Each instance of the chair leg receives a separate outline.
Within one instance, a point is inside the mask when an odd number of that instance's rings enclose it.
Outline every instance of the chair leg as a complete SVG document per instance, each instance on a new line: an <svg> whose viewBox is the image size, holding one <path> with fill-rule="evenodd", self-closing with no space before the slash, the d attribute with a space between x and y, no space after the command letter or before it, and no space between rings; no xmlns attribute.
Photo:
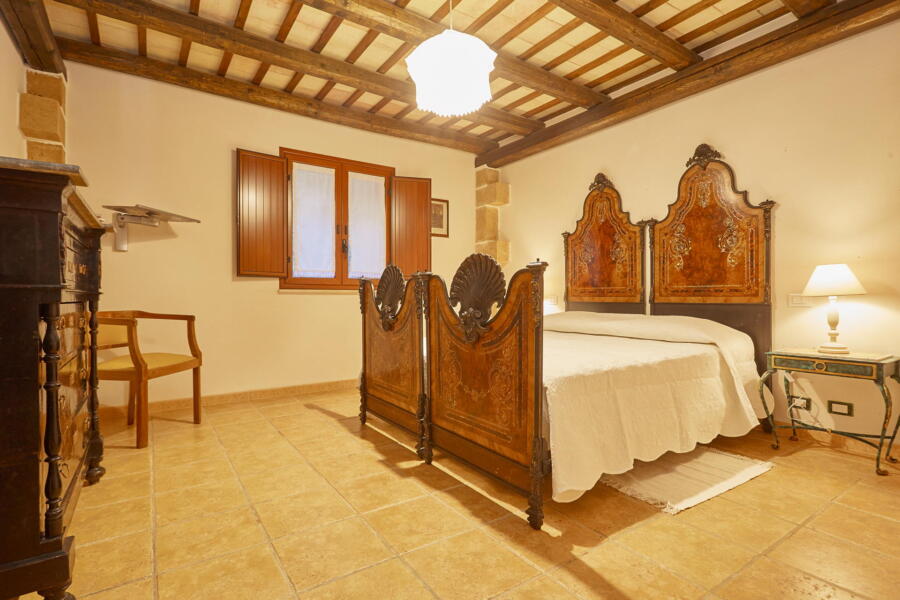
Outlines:
<svg viewBox="0 0 900 600"><path fill-rule="evenodd" d="M129 426L134 424L135 414L136 393L135 392L135 382L129 380L128 389L128 396L127 419L127 423Z"/></svg>
<svg viewBox="0 0 900 600"><path fill-rule="evenodd" d="M137 421L136 448L142 448L147 447L149 440L149 418L148 395L148 381L145 379L139 382L139 389L136 406Z"/></svg>
<svg viewBox="0 0 900 600"><path fill-rule="evenodd" d="M201 424L201 391L200 368L198 367L193 369L193 415L195 424Z"/></svg>

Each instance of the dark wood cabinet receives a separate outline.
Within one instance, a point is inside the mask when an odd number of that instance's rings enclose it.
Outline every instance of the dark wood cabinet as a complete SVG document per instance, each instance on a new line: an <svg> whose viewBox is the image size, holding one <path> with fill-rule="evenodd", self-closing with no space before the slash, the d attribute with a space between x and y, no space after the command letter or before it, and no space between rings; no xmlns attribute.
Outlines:
<svg viewBox="0 0 900 600"><path fill-rule="evenodd" d="M100 285L100 238L103 232L101 223L78 195L74 186L85 184L78 167L0 157L0 600L13 598L35 591L50 600L72 598L65 591L70 582L74 560L74 539L66 534L83 483L95 484L105 472L101 465L103 444L99 429L96 358L98 296Z"/></svg>

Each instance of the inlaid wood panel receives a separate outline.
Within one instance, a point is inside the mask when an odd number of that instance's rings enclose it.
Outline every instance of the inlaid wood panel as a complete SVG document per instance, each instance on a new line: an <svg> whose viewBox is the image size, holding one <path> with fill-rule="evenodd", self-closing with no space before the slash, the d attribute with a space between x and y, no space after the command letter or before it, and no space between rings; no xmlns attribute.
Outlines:
<svg viewBox="0 0 900 600"><path fill-rule="evenodd" d="M767 201L757 206L748 202L747 193L736 190L734 173L718 152L705 144L698 147L679 183L677 199L669 208L666 218L653 226L653 294L655 303L769 303L768 273L771 201Z"/></svg>
<svg viewBox="0 0 900 600"><path fill-rule="evenodd" d="M577 223L574 232L564 234L566 265L566 302L643 303L644 254L643 226L631 223L629 214L622 209L621 197L609 179L602 173L596 176L584 201L583 214Z"/></svg>
<svg viewBox="0 0 900 600"><path fill-rule="evenodd" d="M237 274L243 276L285 277L289 275L288 263L289 251L287 184L286 162L285 158L238 149L237 154L237 203L236 210L237 232Z"/></svg>
<svg viewBox="0 0 900 600"><path fill-rule="evenodd" d="M415 284L409 283L402 286L402 300L394 318L383 319L375 300L375 293L371 283L367 281L362 284L364 319L365 387L366 393L398 407L413 415L417 414L420 389L419 381L421 377L419 356L421 335L416 313Z"/></svg>
<svg viewBox="0 0 900 600"><path fill-rule="evenodd" d="M530 465L532 461L532 443L539 404L536 400L540 384L540 350L538 346L543 296L541 273L524 268L515 274L504 297L503 280L488 282L472 273L468 285L481 291L468 296L454 285L449 296L445 283L438 276L430 279L428 313L429 384L432 424L522 465ZM490 317L493 306L498 303L503 305ZM459 315L452 307L461 303ZM490 470L490 465L477 465Z"/></svg>

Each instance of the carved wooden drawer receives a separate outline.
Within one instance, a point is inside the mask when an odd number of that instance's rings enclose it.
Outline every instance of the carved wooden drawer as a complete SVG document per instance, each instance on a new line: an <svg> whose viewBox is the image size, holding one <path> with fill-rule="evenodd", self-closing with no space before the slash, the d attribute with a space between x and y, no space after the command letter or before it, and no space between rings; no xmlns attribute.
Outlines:
<svg viewBox="0 0 900 600"><path fill-rule="evenodd" d="M90 288L91 273L90 262L90 252L83 242L74 235L72 231L68 230L64 233L63 262L63 279L65 287L69 289L75 289L86 290Z"/></svg>
<svg viewBox="0 0 900 600"><path fill-rule="evenodd" d="M811 358L792 356L770 355L769 360L770 368L793 371L867 379L878 379L880 365L871 363L859 362L849 360L839 360L825 357L819 358Z"/></svg>
<svg viewBox="0 0 900 600"><path fill-rule="evenodd" d="M60 364L65 364L74 356L84 350L88 341L87 328L87 315L84 304L80 302L66 302L60 304L61 315L57 327L60 338Z"/></svg>

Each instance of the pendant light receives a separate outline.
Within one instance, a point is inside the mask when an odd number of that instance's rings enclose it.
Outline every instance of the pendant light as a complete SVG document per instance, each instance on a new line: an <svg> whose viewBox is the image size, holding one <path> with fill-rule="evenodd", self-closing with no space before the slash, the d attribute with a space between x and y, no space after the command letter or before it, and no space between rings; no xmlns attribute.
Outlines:
<svg viewBox="0 0 900 600"><path fill-rule="evenodd" d="M408 71L416 86L416 101L418 109L431 112L443 117L461 116L475 111L491 99L490 76L496 55L483 41L473 36L453 29L453 8L451 0L450 9L450 28L437 35L422 42L406 59Z"/></svg>

